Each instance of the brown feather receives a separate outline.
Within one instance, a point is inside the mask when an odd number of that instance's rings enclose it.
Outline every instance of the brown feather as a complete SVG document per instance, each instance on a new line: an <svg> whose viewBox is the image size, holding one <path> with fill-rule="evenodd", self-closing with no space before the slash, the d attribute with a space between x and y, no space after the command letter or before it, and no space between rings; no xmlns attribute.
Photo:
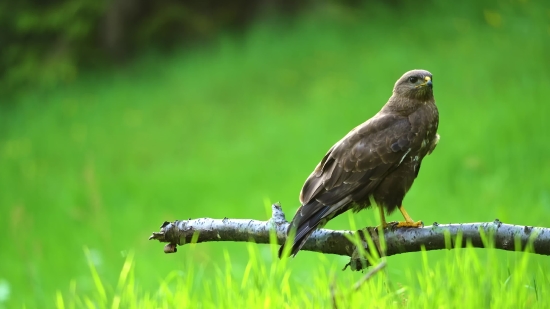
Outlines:
<svg viewBox="0 0 550 309"><path fill-rule="evenodd" d="M440 137L436 133L438 125L438 113L433 96L431 84L431 73L421 70L414 70L404 74L395 84L393 94L386 105L373 117L355 128L333 146L327 153L306 181L300 194L301 205L292 221L289 229L296 229L297 233L292 245L291 254L296 254L314 230L321 227L334 217L350 209L357 211L370 206L371 198L389 213L401 204L405 195L412 185L418 173L422 159L434 149ZM423 81L428 76L430 81L420 85L419 81ZM282 254L283 245L278 254Z"/></svg>

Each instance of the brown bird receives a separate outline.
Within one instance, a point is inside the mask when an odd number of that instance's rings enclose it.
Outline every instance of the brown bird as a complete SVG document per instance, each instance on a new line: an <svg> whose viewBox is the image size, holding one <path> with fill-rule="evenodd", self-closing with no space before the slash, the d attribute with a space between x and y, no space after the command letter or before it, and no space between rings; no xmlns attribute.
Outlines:
<svg viewBox="0 0 550 309"><path fill-rule="evenodd" d="M380 111L370 119L355 128L333 146L330 149L305 182L300 195L301 206L297 211L286 234L295 229L295 234L289 254L296 255L313 231L323 226L331 219L351 209L355 212L371 206L371 199L378 206L383 228L387 227L384 210L389 214L398 208L406 221L392 223L396 227L422 227L422 221L414 222L402 206L402 200L418 175L423 158L434 150L440 138L437 133L439 117L432 90L433 82L431 73L424 70L413 70L404 74L395 84L392 95ZM289 245L289 240L279 249L279 257L282 256L285 246Z"/></svg>

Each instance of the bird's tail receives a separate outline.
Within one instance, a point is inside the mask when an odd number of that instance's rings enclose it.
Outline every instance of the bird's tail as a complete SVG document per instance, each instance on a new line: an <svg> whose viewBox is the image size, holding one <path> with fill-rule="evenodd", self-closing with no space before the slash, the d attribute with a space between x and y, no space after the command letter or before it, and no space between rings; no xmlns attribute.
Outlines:
<svg viewBox="0 0 550 309"><path fill-rule="evenodd" d="M308 205L299 208L295 216L289 226L287 233L287 239L284 244L280 248L278 253L279 259L285 254L286 248L292 241L291 247L289 252L291 256L295 256L305 243L309 237L316 229L321 227L328 221L326 218L327 213L332 208L329 206L320 206L317 211L308 216L306 212L301 210L306 206L310 209L315 209L318 207L311 207L315 205ZM288 237L293 231L295 231L295 235L293 239ZM314 201L318 203L320 202Z"/></svg>

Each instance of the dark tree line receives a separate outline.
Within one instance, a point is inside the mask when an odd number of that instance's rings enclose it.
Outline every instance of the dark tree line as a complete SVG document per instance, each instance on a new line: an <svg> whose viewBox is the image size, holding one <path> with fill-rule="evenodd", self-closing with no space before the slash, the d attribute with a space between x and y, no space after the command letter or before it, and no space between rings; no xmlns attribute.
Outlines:
<svg viewBox="0 0 550 309"><path fill-rule="evenodd" d="M256 1L246 0L224 1L203 0L199 1L177 0L19 0L17 1L0 1L0 91L4 92L23 86L56 84L74 79L82 67L114 63L122 63L138 51L145 48L154 48L162 50L199 40L207 40L223 30L237 31L246 27L253 20L269 14L291 14L304 8L308 3L288 0L266 0Z"/></svg>
<svg viewBox="0 0 550 309"><path fill-rule="evenodd" d="M183 47L210 40L222 31L238 32L247 28L253 21L271 17L290 17L295 14L313 12L320 7L343 8L349 12L364 11L369 12L371 6L384 6L394 13L398 24L400 14L411 14L411 10L422 11L448 7L447 2L429 0L420 7L415 3L403 0L326 0L322 1L262 0L234 0L230 1L200 0L0 0L0 95L27 86L51 86L74 80L83 68L122 64L140 51L153 49L162 52L174 47ZM499 0L488 0L491 5L483 1L467 1L458 5L466 15L482 20L481 12L487 7L498 7Z"/></svg>

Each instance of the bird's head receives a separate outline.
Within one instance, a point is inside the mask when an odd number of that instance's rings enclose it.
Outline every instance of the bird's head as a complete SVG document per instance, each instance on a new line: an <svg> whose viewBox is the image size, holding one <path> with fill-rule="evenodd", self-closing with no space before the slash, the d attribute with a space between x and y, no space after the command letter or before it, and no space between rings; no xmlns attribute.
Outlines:
<svg viewBox="0 0 550 309"><path fill-rule="evenodd" d="M433 87L432 74L425 70L413 70L405 73L395 84L393 91L394 94L398 96L407 98L425 100L433 98L433 93L432 89Z"/></svg>

